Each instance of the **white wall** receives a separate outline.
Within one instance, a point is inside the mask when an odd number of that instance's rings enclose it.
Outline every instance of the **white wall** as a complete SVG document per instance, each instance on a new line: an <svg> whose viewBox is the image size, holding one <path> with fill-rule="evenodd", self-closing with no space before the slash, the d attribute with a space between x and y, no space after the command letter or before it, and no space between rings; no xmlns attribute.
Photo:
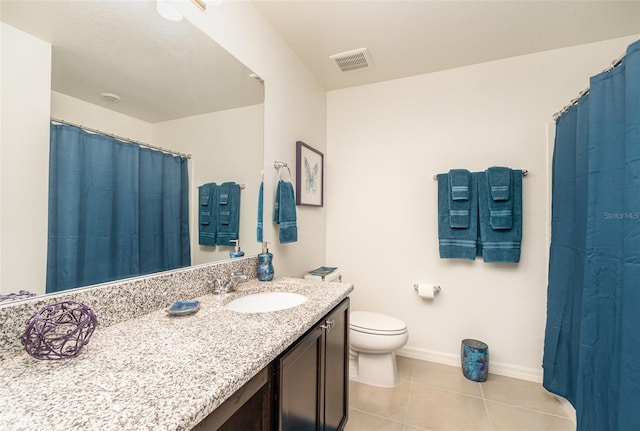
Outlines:
<svg viewBox="0 0 640 431"><path fill-rule="evenodd" d="M191 190L190 197L190 218L191 256L193 265L229 258L230 247L212 247L200 246L198 242L198 186L210 182L222 183L230 180L246 186L241 191L241 212L239 236L241 247L247 255L260 253L261 248L256 239L258 191L261 178L260 174L263 166L263 104L201 115L153 124L153 139L154 145L192 154L189 166Z"/></svg>
<svg viewBox="0 0 640 431"><path fill-rule="evenodd" d="M0 293L16 292L23 289L43 294L45 284L48 205L47 195L48 189L49 119L51 55L51 45L5 24L0 22L1 58L1 77L0 163Z"/></svg>
<svg viewBox="0 0 640 431"><path fill-rule="evenodd" d="M110 110L58 92L51 91L51 117L87 127L103 131L105 133L116 135L148 144L153 144L152 139L152 124L142 120Z"/></svg>
<svg viewBox="0 0 640 431"><path fill-rule="evenodd" d="M288 163L294 176L291 183L295 183L295 142L301 140L324 153L326 149L326 92L274 30L269 25L250 2L225 2L218 6L209 3L206 12L201 12L189 2L177 4L192 22L265 80L265 125L264 134L265 144L264 159L265 163L264 230L265 240L272 242L270 249L274 254L274 264L276 276L301 276L308 270L325 263L326 208L298 207L298 242L284 245L278 244L277 228L271 223L277 172L272 165L276 160Z"/></svg>
<svg viewBox="0 0 640 431"><path fill-rule="evenodd" d="M387 313L406 320L410 336L404 355L458 365L461 339L476 338L489 343L492 372L540 381L546 307L548 194L547 125L552 115L588 85L588 78L606 68L636 37L630 37L491 62L447 71L330 92L328 96L327 205L327 264L342 268L344 279L357 285L352 297L353 308ZM530 170L524 181L524 222L521 263L514 265L439 259L437 236L437 185L432 176L456 167L479 171L495 164ZM441 284L443 293L430 302L418 298L411 286L417 281Z"/></svg>

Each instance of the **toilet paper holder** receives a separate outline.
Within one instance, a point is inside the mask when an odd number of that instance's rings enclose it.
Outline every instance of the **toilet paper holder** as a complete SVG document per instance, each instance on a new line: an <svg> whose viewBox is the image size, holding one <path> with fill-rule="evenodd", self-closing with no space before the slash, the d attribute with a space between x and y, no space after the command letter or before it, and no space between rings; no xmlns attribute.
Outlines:
<svg viewBox="0 0 640 431"><path fill-rule="evenodd" d="M438 285L434 285L433 288L434 296L441 292L441 286ZM419 291L419 284L417 283L416 282L413 286L416 292Z"/></svg>

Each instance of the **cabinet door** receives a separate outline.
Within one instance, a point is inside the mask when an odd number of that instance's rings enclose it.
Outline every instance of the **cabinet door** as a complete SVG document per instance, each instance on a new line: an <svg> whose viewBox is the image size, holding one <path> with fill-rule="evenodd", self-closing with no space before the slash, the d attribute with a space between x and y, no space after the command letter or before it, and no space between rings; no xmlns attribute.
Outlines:
<svg viewBox="0 0 640 431"><path fill-rule="evenodd" d="M278 429L282 431L321 431L322 381L319 374L322 367L324 330L317 326L297 342L280 358L278 367L279 377L279 420Z"/></svg>
<svg viewBox="0 0 640 431"><path fill-rule="evenodd" d="M348 394L349 328L349 299L347 298L325 318L326 331L325 336L325 359L324 430L329 431L341 430L346 426L348 410Z"/></svg>

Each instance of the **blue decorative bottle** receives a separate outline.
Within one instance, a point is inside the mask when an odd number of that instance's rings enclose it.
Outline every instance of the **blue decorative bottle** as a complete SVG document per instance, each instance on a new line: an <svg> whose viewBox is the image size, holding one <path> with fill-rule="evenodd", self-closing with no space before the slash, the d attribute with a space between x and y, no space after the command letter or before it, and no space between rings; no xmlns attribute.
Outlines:
<svg viewBox="0 0 640 431"><path fill-rule="evenodd" d="M262 249L262 253L258 255L258 268L257 266L258 279L261 281L271 281L274 276L274 268L272 262L273 254L269 253L267 245L268 243L267 241L263 241Z"/></svg>
<svg viewBox="0 0 640 431"><path fill-rule="evenodd" d="M235 250L232 250L229 254L230 258L236 258L243 257L245 253L240 249L239 239L237 240L233 240L229 241L235 243Z"/></svg>

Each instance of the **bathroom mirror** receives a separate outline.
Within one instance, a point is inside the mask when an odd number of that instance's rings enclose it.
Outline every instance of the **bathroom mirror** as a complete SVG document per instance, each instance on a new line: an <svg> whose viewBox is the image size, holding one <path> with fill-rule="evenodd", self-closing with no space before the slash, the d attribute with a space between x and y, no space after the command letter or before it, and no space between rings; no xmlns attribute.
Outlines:
<svg viewBox="0 0 640 431"><path fill-rule="evenodd" d="M189 164L191 257L193 265L229 258L230 247L202 247L197 242L197 187L203 183L233 181L245 186L241 193L240 242L247 255L259 253L260 247L256 240L257 201L263 163L263 117L264 85L255 74L187 20L172 22L161 17L156 10L156 1L71 1L1 0L0 19L2 23L2 132L0 144L2 185L0 196L0 294L25 290L39 294L45 293L47 232L49 117L178 152L192 154ZM11 58L24 62L22 69L12 66Z"/></svg>

